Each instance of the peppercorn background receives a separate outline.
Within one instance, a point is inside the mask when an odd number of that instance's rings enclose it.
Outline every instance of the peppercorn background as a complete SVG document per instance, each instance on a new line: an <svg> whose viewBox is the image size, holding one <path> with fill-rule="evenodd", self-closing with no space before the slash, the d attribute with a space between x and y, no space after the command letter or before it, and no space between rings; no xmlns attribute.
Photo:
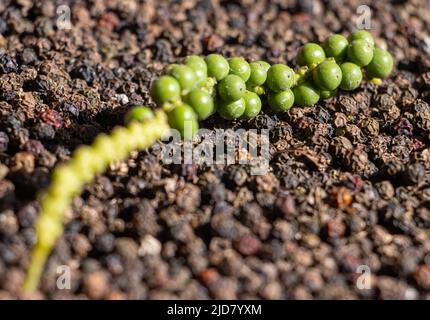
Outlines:
<svg viewBox="0 0 430 320"><path fill-rule="evenodd" d="M427 1L375 1L369 4L372 10L372 30L377 46L388 47L397 65L392 75L379 86L367 84L350 93L344 93L309 108L294 107L284 114L262 114L253 120L232 122L213 117L202 123L205 128L271 128L271 174L253 177L246 166L233 165L212 167L162 165L156 156L147 152L133 154L127 161L114 164L75 199L65 230L48 263L37 298L145 299L170 298L259 298L266 299L339 298L400 298L430 298L430 192L428 177L430 166L430 74L429 13ZM299 47L308 42L322 43L331 33L348 34L355 29L356 8L366 1L189 1L173 2L145 1L70 1L72 28L68 31L56 30L56 11L59 1L6 1L0 4L0 298L24 298L20 290L34 237L33 224L39 210L35 193L47 186L53 166L69 157L78 145L91 143L95 136L123 123L123 115L135 104L153 104L149 92L151 82L159 76L166 65L177 62L186 55L219 53L225 56L241 56L250 61L261 60L293 66ZM64 264L72 267L72 290L56 290L56 266ZM364 264L372 268L372 290L359 290L355 285L357 267Z"/></svg>

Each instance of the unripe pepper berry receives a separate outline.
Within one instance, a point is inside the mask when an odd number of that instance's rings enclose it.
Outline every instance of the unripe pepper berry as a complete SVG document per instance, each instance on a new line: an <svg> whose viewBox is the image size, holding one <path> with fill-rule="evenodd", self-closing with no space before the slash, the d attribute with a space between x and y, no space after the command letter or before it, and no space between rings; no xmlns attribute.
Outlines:
<svg viewBox="0 0 430 320"><path fill-rule="evenodd" d="M226 77L229 73L230 68L229 65L228 61L222 56L218 54L211 54L206 57L205 62L206 60L208 76L214 78L218 81L219 81Z"/></svg>
<svg viewBox="0 0 430 320"><path fill-rule="evenodd" d="M331 90L333 91L327 90L321 90L320 93L320 98L323 99L327 99L333 97L336 92L336 90Z"/></svg>
<svg viewBox="0 0 430 320"><path fill-rule="evenodd" d="M250 64L250 76L246 84L251 87L254 86L259 86L265 83L265 82L267 78L267 70L270 68L270 64L267 69L267 65L264 65L260 62L253 62L251 63Z"/></svg>
<svg viewBox="0 0 430 320"><path fill-rule="evenodd" d="M375 44L374 41L373 37L370 32L369 32L365 30L355 30L349 35L348 40L351 42L357 40L363 40L365 41L373 48Z"/></svg>
<svg viewBox="0 0 430 320"><path fill-rule="evenodd" d="M253 92L248 91L244 94L243 98L245 102L245 109L243 114L242 117L248 119L256 117L260 112L261 110L262 105L260 97L255 93Z"/></svg>
<svg viewBox="0 0 430 320"><path fill-rule="evenodd" d="M359 66L350 62L346 62L340 65L340 67L342 72L342 80L339 87L343 90L348 91L350 91L356 89L360 84L362 80L362 72Z"/></svg>
<svg viewBox="0 0 430 320"><path fill-rule="evenodd" d="M277 92L286 90L292 87L294 83L295 79L295 73L291 68L284 64L275 64L270 67L267 73L267 79L266 81L267 85L272 91Z"/></svg>
<svg viewBox="0 0 430 320"><path fill-rule="evenodd" d="M364 67L370 63L373 57L373 48L367 41L359 39L360 40L355 40L350 43L348 47L347 55L350 62L354 63L360 67Z"/></svg>
<svg viewBox="0 0 430 320"><path fill-rule="evenodd" d="M214 103L212 97L208 92L201 89L193 89L186 97L186 101L194 110L198 116L199 120L204 120L214 113Z"/></svg>
<svg viewBox="0 0 430 320"><path fill-rule="evenodd" d="M173 64L168 67L168 74L175 78L179 83L182 90L190 90L196 85L197 81L195 73L193 69L188 66L184 65L177 64Z"/></svg>
<svg viewBox="0 0 430 320"><path fill-rule="evenodd" d="M270 92L268 96L268 103L272 110L278 112L286 111L287 110L293 106L294 102L294 95L291 89L286 89L288 90L277 92Z"/></svg>
<svg viewBox="0 0 430 320"><path fill-rule="evenodd" d="M197 84L201 84L205 82L207 78L207 66L205 60L201 57L194 55L192 55L187 57L184 61L185 65L189 67L194 70L195 75Z"/></svg>
<svg viewBox="0 0 430 320"><path fill-rule="evenodd" d="M231 102L220 101L218 107L218 111L221 117L228 120L232 120L240 118L244 113L245 111L246 105L245 101L242 97L241 99Z"/></svg>
<svg viewBox="0 0 430 320"><path fill-rule="evenodd" d="M242 78L245 82L249 79L251 72L250 66L246 60L241 57L233 57L228 59L228 61L230 69L230 74L233 74L238 76Z"/></svg>
<svg viewBox="0 0 430 320"><path fill-rule="evenodd" d="M201 69L207 72L207 66L205 61L204 58L201 57L196 55L189 55L191 56L187 56L184 61L184 64L188 66L192 65L195 68Z"/></svg>
<svg viewBox="0 0 430 320"><path fill-rule="evenodd" d="M180 86L177 80L171 76L168 75L164 75L157 79L154 83L152 87L152 96L155 101L158 105L171 101L180 96L180 90L181 92Z"/></svg>
<svg viewBox="0 0 430 320"><path fill-rule="evenodd" d="M198 125L197 116L192 107L186 104L182 104L177 106L171 110L168 114L168 122L170 127L174 129L178 130L183 138L188 140L193 138L198 129Z"/></svg>
<svg viewBox="0 0 430 320"><path fill-rule="evenodd" d="M386 77L391 73L393 66L393 59L391 55L388 51L379 48L375 48L373 58L369 65L366 66L365 69L369 77L376 78L382 78Z"/></svg>
<svg viewBox="0 0 430 320"><path fill-rule="evenodd" d="M219 95L224 101L228 102L235 101L242 98L246 90L246 85L242 78L234 74L230 74L223 79L222 79L218 85L218 91Z"/></svg>
<svg viewBox="0 0 430 320"><path fill-rule="evenodd" d="M342 78L342 72L340 68L336 62L332 60L326 60L319 64L313 71L313 79L315 84L322 90L333 90L337 88L341 82Z"/></svg>
<svg viewBox="0 0 430 320"><path fill-rule="evenodd" d="M264 68L265 71L267 72L271 66L270 63L267 62L263 60L260 60L255 62L257 63Z"/></svg>
<svg viewBox="0 0 430 320"><path fill-rule="evenodd" d="M298 57L297 61L300 66L304 66L313 67L321 62L325 60L326 56L324 51L321 46L315 43L307 43L299 50Z"/></svg>
<svg viewBox="0 0 430 320"><path fill-rule="evenodd" d="M312 106L316 104L319 100L320 96L319 90L313 85L309 82L305 82L293 88L293 92L295 101L295 104L302 106Z"/></svg>
<svg viewBox="0 0 430 320"><path fill-rule="evenodd" d="M135 107L134 107L127 113L125 117L125 121L126 123L130 123L132 121L144 122L146 120L154 117L154 113L153 112L149 107L143 106L137 106Z"/></svg>
<svg viewBox="0 0 430 320"><path fill-rule="evenodd" d="M323 48L327 57L331 57L335 58L336 61L340 61L345 57L347 50L348 45L349 43L347 39L342 35L338 34L334 34L327 38L323 45Z"/></svg>

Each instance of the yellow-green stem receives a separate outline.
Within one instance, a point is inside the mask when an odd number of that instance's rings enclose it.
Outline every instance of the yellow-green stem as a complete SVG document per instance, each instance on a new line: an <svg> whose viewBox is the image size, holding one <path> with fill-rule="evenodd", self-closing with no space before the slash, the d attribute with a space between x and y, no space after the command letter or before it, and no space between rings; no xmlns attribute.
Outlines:
<svg viewBox="0 0 430 320"><path fill-rule="evenodd" d="M31 257L31 263L27 271L26 279L24 283L23 289L26 291L33 291L37 288L44 266L49 254L49 250L44 249L40 244L36 244L32 250Z"/></svg>
<svg viewBox="0 0 430 320"><path fill-rule="evenodd" d="M112 161L123 160L131 152L135 150L141 150L151 146L154 142L162 137L169 129L165 112L161 110L155 113L155 117L144 122L132 122L125 127L116 127L110 135L99 135L91 146L79 147L73 154L69 161L57 167L53 172L51 186L39 197L41 209L39 216L35 224L36 242L32 250L30 263L23 286L24 291L33 291L37 289L46 262L58 238L62 235L65 212L69 209L74 196L80 192L85 184L89 182L98 174L104 171Z"/></svg>
<svg viewBox="0 0 430 320"><path fill-rule="evenodd" d="M382 79L378 78L373 78L369 80L371 81L369 82L371 82L377 85L381 85L382 83Z"/></svg>

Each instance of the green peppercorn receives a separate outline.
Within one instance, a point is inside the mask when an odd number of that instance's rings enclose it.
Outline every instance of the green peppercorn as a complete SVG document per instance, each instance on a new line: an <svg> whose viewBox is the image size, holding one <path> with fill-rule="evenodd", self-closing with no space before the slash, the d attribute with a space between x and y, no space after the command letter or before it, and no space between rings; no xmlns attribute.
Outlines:
<svg viewBox="0 0 430 320"><path fill-rule="evenodd" d="M327 38L323 45L323 48L327 57L332 57L336 59L336 61L340 61L345 57L347 50L348 44L349 44L347 39L342 35L338 34L334 34Z"/></svg>
<svg viewBox="0 0 430 320"><path fill-rule="evenodd" d="M222 56L218 54L211 54L207 56L205 60L207 65L208 76L212 77L219 81L226 77L229 73L230 68L229 65L228 61Z"/></svg>
<svg viewBox="0 0 430 320"><path fill-rule="evenodd" d="M224 101L228 102L235 101L242 98L246 90L246 85L242 78L236 75L230 74L220 81L218 85L218 91L219 95Z"/></svg>
<svg viewBox="0 0 430 320"><path fill-rule="evenodd" d="M278 112L286 111L287 110L293 106L294 102L294 95L292 90L290 89L286 89L288 90L277 92L270 92L268 95L268 103L272 110Z"/></svg>
<svg viewBox="0 0 430 320"><path fill-rule="evenodd" d="M320 93L320 98L322 99L326 99L330 98L335 95L336 91L337 90L321 90Z"/></svg>
<svg viewBox="0 0 430 320"><path fill-rule="evenodd" d="M379 48L375 48L374 51L373 58L369 65L366 66L365 69L369 77L376 78L382 78L386 77L391 73L393 66L393 59L390 53L383 49Z"/></svg>
<svg viewBox="0 0 430 320"><path fill-rule="evenodd" d="M270 67L267 73L267 84L270 89L275 92L283 91L288 89L292 87L294 83L295 79L295 73L291 68L284 64L275 64Z"/></svg>
<svg viewBox="0 0 430 320"><path fill-rule="evenodd" d="M298 59L297 61L300 66L304 66L313 67L325 60L326 56L324 50L318 44L314 43L307 43L300 49L298 55Z"/></svg>
<svg viewBox="0 0 430 320"><path fill-rule="evenodd" d="M242 78L245 82L249 79L251 72L250 66L246 60L244 58L240 57L232 57L234 58L229 58L228 61L230 69L230 74L233 74L238 76Z"/></svg>
<svg viewBox="0 0 430 320"><path fill-rule="evenodd" d="M192 139L198 129L198 125L197 116L192 107L186 104L182 104L177 106L171 110L168 114L168 122L171 128L178 130L184 139Z"/></svg>
<svg viewBox="0 0 430 320"><path fill-rule="evenodd" d="M194 70L196 78L196 83L197 85L201 85L204 84L207 79L207 72L202 69L197 69L192 66L194 65L187 65Z"/></svg>
<svg viewBox="0 0 430 320"><path fill-rule="evenodd" d="M305 82L293 88L294 100L297 105L304 106L312 106L316 104L319 100L320 96L320 91L313 85L309 82Z"/></svg>
<svg viewBox="0 0 430 320"><path fill-rule="evenodd" d="M342 80L339 87L343 90L348 91L350 91L356 89L360 84L362 80L362 72L360 68L360 67L353 63L349 62L345 62L340 66L342 73Z"/></svg>
<svg viewBox="0 0 430 320"><path fill-rule="evenodd" d="M138 106L134 107L127 113L125 117L125 121L126 123L130 123L132 121L143 122L148 119L150 119L154 117L154 113L153 112L149 107L143 106Z"/></svg>
<svg viewBox="0 0 430 320"><path fill-rule="evenodd" d="M259 60L255 62L257 63L264 68L265 71L267 72L271 66L268 62L262 60Z"/></svg>
<svg viewBox="0 0 430 320"><path fill-rule="evenodd" d="M171 101L180 96L180 86L177 80L171 76L167 75L163 75L158 79L154 83L152 89L152 96L155 102L159 105L165 102Z"/></svg>
<svg viewBox="0 0 430 320"><path fill-rule="evenodd" d="M244 112L242 116L244 118L250 119L255 117L260 113L262 105L260 97L255 93L254 92L246 91L243 98L245 102L245 108Z"/></svg>
<svg viewBox="0 0 430 320"><path fill-rule="evenodd" d="M184 61L184 64L193 68L201 69L205 71L206 74L207 72L207 66L205 61L202 57L195 55L189 55L191 56L187 56Z"/></svg>
<svg viewBox="0 0 430 320"><path fill-rule="evenodd" d="M354 40L349 44L347 53L348 59L350 62L354 63L360 67L364 67L370 63L373 57L373 48L367 41L363 40Z"/></svg>
<svg viewBox="0 0 430 320"><path fill-rule="evenodd" d="M200 57L195 55L190 55L192 56L188 56L185 60L185 65L189 67L194 70L195 75L197 84L202 84L206 81L207 77L207 67L206 63L204 59Z"/></svg>
<svg viewBox="0 0 430 320"><path fill-rule="evenodd" d="M194 110L198 116L199 119L202 120L206 119L214 113L214 103L212 97L208 92L201 89L196 88L191 91L186 97L186 101Z"/></svg>
<svg viewBox="0 0 430 320"><path fill-rule="evenodd" d="M335 61L327 60L320 63L313 71L313 79L315 84L322 90L333 90L337 88L341 82L342 78L342 72L340 68Z"/></svg>
<svg viewBox="0 0 430 320"><path fill-rule="evenodd" d="M357 40L363 40L365 41L373 48L375 44L374 41L373 36L368 31L364 30L357 30L353 32L352 32L348 38L349 41L351 42Z"/></svg>
<svg viewBox="0 0 430 320"><path fill-rule="evenodd" d="M244 113L246 108L246 104L244 99L242 97L241 99L231 102L219 101L218 110L219 113L221 117L228 120L232 120L240 118Z"/></svg>
<svg viewBox="0 0 430 320"><path fill-rule="evenodd" d="M182 90L189 90L193 88L196 84L197 81L196 76L194 70L190 67L185 65L173 64L168 67L168 74L175 78L179 83Z"/></svg>
<svg viewBox="0 0 430 320"><path fill-rule="evenodd" d="M267 66L260 62L253 62L249 64L250 66L250 76L246 84L250 87L259 86L264 84L267 78L267 71L270 67L270 64L266 71Z"/></svg>

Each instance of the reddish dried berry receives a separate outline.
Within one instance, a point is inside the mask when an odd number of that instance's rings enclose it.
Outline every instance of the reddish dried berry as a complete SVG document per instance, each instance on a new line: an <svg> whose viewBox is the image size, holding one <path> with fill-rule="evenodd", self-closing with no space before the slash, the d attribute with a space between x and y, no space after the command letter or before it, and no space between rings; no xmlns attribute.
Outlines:
<svg viewBox="0 0 430 320"><path fill-rule="evenodd" d="M425 144L423 142L416 138L412 138L411 141L411 149L414 151L419 150L423 148L424 148Z"/></svg>
<svg viewBox="0 0 430 320"><path fill-rule="evenodd" d="M219 274L217 270L213 268L208 268L206 269L200 273L199 277L202 283L206 285L213 283L219 279Z"/></svg>
<svg viewBox="0 0 430 320"><path fill-rule="evenodd" d="M344 208L349 206L352 202L353 198L351 193L348 189L344 187L337 188L339 189L334 190L333 195L335 199L337 207L338 208Z"/></svg>
<svg viewBox="0 0 430 320"><path fill-rule="evenodd" d="M235 244L236 248L241 254L246 255L251 255L255 254L259 251L261 247L261 243L259 239L254 236L250 235L248 235L241 237Z"/></svg>
<svg viewBox="0 0 430 320"><path fill-rule="evenodd" d="M63 120L60 114L56 111L52 109L46 109L40 113L40 118L46 123L54 127L54 128L58 128L62 127L63 123Z"/></svg>
<svg viewBox="0 0 430 320"><path fill-rule="evenodd" d="M37 140L29 139L24 145L24 150L34 155L38 155L42 153L44 149L44 148L43 144L39 141Z"/></svg>
<svg viewBox="0 0 430 320"><path fill-rule="evenodd" d="M120 21L117 16L112 12L106 12L102 14L98 22L98 25L100 29L105 29L111 32L112 31L120 24Z"/></svg>
<svg viewBox="0 0 430 320"><path fill-rule="evenodd" d="M206 38L206 46L209 51L213 51L217 49L222 47L224 44L224 40L220 37L218 35L212 34Z"/></svg>
<svg viewBox="0 0 430 320"><path fill-rule="evenodd" d="M358 258L353 255L349 254L345 256L342 262L342 267L346 270L344 271L354 273L356 272L358 267L364 263Z"/></svg>
<svg viewBox="0 0 430 320"><path fill-rule="evenodd" d="M423 288L427 290L430 290L430 266L428 265L420 265L414 275L414 277L418 284L419 285Z"/></svg>
<svg viewBox="0 0 430 320"><path fill-rule="evenodd" d="M337 238L342 237L345 233L346 228L344 224L341 220L334 219L334 220L329 221L327 224L327 235L331 238Z"/></svg>
<svg viewBox="0 0 430 320"><path fill-rule="evenodd" d="M353 175L350 179L350 180L353 184L353 189L356 191L358 191L363 187L364 183L364 182L361 177L357 175Z"/></svg>
<svg viewBox="0 0 430 320"><path fill-rule="evenodd" d="M411 123L405 118L401 118L394 124L393 128L398 135L412 135L413 131L413 127Z"/></svg>

